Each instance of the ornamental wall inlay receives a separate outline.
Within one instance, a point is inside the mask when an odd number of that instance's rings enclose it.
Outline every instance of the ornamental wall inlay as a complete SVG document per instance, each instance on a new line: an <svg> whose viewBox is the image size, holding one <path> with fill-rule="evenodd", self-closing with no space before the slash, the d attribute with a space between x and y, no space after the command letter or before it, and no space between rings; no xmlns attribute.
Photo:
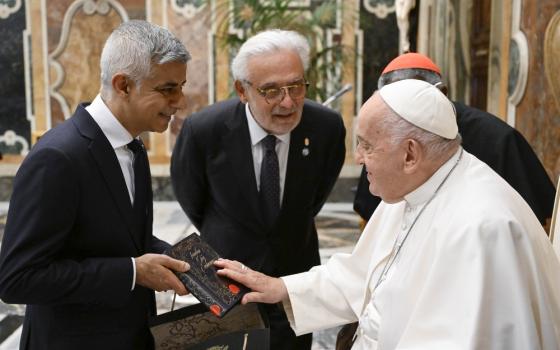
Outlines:
<svg viewBox="0 0 560 350"><path fill-rule="evenodd" d="M8 18L11 14L15 13L20 9L22 4L22 0L0 0L0 19L4 19Z"/></svg>
<svg viewBox="0 0 560 350"><path fill-rule="evenodd" d="M376 16L380 19L386 18L389 14L394 13L396 8L395 5L395 0L364 0L363 4L365 9Z"/></svg>
<svg viewBox="0 0 560 350"><path fill-rule="evenodd" d="M171 5L174 11L184 17L188 19L194 18L197 15L202 11L203 11L206 6L207 0L171 0Z"/></svg>

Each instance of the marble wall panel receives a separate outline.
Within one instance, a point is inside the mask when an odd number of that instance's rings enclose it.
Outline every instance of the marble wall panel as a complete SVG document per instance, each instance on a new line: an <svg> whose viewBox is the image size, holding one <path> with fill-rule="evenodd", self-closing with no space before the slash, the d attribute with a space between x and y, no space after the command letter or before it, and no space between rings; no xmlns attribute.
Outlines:
<svg viewBox="0 0 560 350"><path fill-rule="evenodd" d="M115 6L122 7L129 19L146 19L145 1L140 0L118 1L111 3L110 10L107 14L96 12L88 15L84 11L84 5L88 3L101 3L106 0L91 1L87 0L59 0L46 2L47 42L47 50L50 55L56 54L49 67L49 81L54 93L51 94L50 103L51 125L55 126L62 122L72 114L78 103L92 100L99 90L99 59L103 44L113 28L119 25L124 18L116 11ZM80 5L67 28L63 28L65 17L76 3ZM62 45L62 51L57 54L55 50L59 50Z"/></svg>
<svg viewBox="0 0 560 350"><path fill-rule="evenodd" d="M119 3L125 8L129 18L132 19L146 20L147 16L146 15L146 0L120 0Z"/></svg>
<svg viewBox="0 0 560 350"><path fill-rule="evenodd" d="M545 74L556 103L556 113L553 112L551 122L553 130L551 137L553 143L550 148L553 150L550 160L552 165L553 181L557 178L560 171L560 158L558 150L558 140L560 140L560 52L560 11L558 9L547 26L547 30L545 36L544 50ZM556 161L553 160L556 156Z"/></svg>
<svg viewBox="0 0 560 350"><path fill-rule="evenodd" d="M46 14L48 33L47 37L49 52L52 52L56 47L59 41L62 30L62 24L64 16L71 4L79 0L58 0L54 1L46 1ZM122 0L116 2L124 7L130 19L146 19L146 10L145 6L146 0Z"/></svg>
<svg viewBox="0 0 560 350"><path fill-rule="evenodd" d="M89 3L101 4L108 0L46 0L37 2L33 0L30 13L33 30L33 66L40 69L32 70L34 102L37 131L41 132L60 123L73 112L79 102L91 100L99 90L99 73L98 62L103 42L112 29L122 21L112 8L108 15L96 14L88 16L80 10L75 13L68 28L64 28L64 17L73 5ZM123 0L110 2L123 8L130 19L147 19L154 6L158 6L157 12L165 8L164 20L160 23L174 32L183 40L194 57L189 64L186 91L189 106L172 125L168 138L146 138L148 145L151 139L158 144L164 142L167 152L172 150L174 136L180 128L182 118L202 108L212 101L214 96L229 95L231 91L231 80L228 74L214 76L216 64L225 54L227 62L231 58L226 51L221 51L212 40L211 17L207 8L191 17L184 13L178 13L172 3L182 5L193 2L176 0ZM398 32L394 11L394 0L362 0L355 3L360 6L360 25L353 28L363 29L363 36L352 30L348 36L339 22L319 29L324 36L323 41L340 40L353 44L358 41L365 52L360 56L363 67L352 72L350 81L356 89L363 87L363 91L349 93L344 98L354 100L356 96L367 99L375 89L377 79L382 68L398 53ZM418 15L418 6L410 14L412 50L415 50ZM323 1L317 0L299 1L296 8L306 11L315 9ZM362 101L350 104L345 120L350 118L348 138L352 138L352 120L356 112L354 106L359 106ZM223 95L219 95L216 86L225 82ZM31 127L28 122L24 128L29 135ZM355 17L349 15L344 21L354 21ZM61 40L65 41L61 49L57 51ZM5 127L5 119L0 121L0 127ZM21 22L24 30L25 17L21 17ZM361 82L362 76L367 77L362 86ZM65 30L69 38L63 40ZM164 157L160 161L164 163L169 160ZM18 60L14 59L13 64L17 65ZM334 76L333 81L341 78ZM14 2L18 0L1 0ZM16 27L10 25L11 31Z"/></svg>
<svg viewBox="0 0 560 350"><path fill-rule="evenodd" d="M211 10L209 6L205 6L196 13L191 15L183 12L179 12L170 5L167 10L168 26L169 30L178 36L185 45L192 57L188 64L187 77L187 83L184 90L187 100L187 108L177 113L170 126L170 147L169 152L171 152L177 135L185 118L195 112L200 110L209 104L209 73L211 61L209 56L211 44L209 34L212 28L211 21Z"/></svg>
<svg viewBox="0 0 560 350"><path fill-rule="evenodd" d="M80 102L93 100L99 91L100 85L100 74L99 61L104 42L109 35L111 31L121 23L122 19L115 10L111 10L107 15L87 15L82 11L78 11L72 20L69 32L68 39L65 49L56 60L60 65L62 69L63 79L62 84L56 90L62 95L68 106L70 116Z"/></svg>
<svg viewBox="0 0 560 350"><path fill-rule="evenodd" d="M30 124L27 119L26 108L25 83L24 60L24 39L25 21L25 3L16 1L0 1L0 5L7 6L4 12L0 14L0 130L0 153L7 154L20 154L27 149L30 142ZM10 136L15 134L16 138Z"/></svg>
<svg viewBox="0 0 560 350"><path fill-rule="evenodd" d="M46 6L46 13L45 13L47 24L47 40L48 50L50 54L56 47L60 39L62 28L63 21L65 14L70 6L76 0L58 0L56 1L46 1L45 8ZM35 19L39 21L39 18Z"/></svg>
<svg viewBox="0 0 560 350"><path fill-rule="evenodd" d="M555 12L560 10L560 5L557 0L528 0L523 2L521 21L521 28L527 37L529 49L529 68L527 80L527 89L516 110L516 127L527 139L543 163L554 183L560 174L560 111L555 103L553 94L545 74L543 45L545 32L548 24ZM558 76L549 78L558 79Z"/></svg>

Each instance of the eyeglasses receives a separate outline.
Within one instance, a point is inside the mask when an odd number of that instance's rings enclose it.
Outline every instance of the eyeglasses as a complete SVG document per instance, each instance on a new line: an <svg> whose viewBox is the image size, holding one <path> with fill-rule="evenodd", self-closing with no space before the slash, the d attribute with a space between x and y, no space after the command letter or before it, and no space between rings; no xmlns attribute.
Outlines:
<svg viewBox="0 0 560 350"><path fill-rule="evenodd" d="M304 97L306 93L309 83L305 81L302 82L293 84L280 87L276 87L261 89L263 88L255 87L255 88L260 95L265 98L266 102L269 104L273 104L280 103L285 97L287 92L291 99L299 99ZM245 82L251 86L254 85L249 81L245 80Z"/></svg>
<svg viewBox="0 0 560 350"><path fill-rule="evenodd" d="M374 148L372 145L365 141L360 138L357 139L356 151L362 153L360 154L368 155L368 156L372 154L374 150Z"/></svg>

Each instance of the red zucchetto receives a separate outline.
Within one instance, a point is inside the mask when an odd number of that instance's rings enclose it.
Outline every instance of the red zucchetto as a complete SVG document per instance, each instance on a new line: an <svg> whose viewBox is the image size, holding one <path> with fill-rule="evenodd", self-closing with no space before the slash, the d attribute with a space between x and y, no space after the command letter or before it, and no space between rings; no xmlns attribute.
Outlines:
<svg viewBox="0 0 560 350"><path fill-rule="evenodd" d="M417 53L406 53L397 57L390 62L385 68L382 73L383 74L393 71L403 69L424 69L435 72L441 75L440 69L431 59L424 55Z"/></svg>

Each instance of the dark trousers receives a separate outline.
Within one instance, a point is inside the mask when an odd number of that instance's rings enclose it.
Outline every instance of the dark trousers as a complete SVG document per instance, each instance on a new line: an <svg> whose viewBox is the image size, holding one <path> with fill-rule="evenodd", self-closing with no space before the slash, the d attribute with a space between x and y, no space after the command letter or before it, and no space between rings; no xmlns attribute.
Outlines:
<svg viewBox="0 0 560 350"><path fill-rule="evenodd" d="M312 345L312 334L307 334L297 337L291 328L284 310L279 305L264 305L264 308L268 316L270 327L270 350L310 350Z"/></svg>

